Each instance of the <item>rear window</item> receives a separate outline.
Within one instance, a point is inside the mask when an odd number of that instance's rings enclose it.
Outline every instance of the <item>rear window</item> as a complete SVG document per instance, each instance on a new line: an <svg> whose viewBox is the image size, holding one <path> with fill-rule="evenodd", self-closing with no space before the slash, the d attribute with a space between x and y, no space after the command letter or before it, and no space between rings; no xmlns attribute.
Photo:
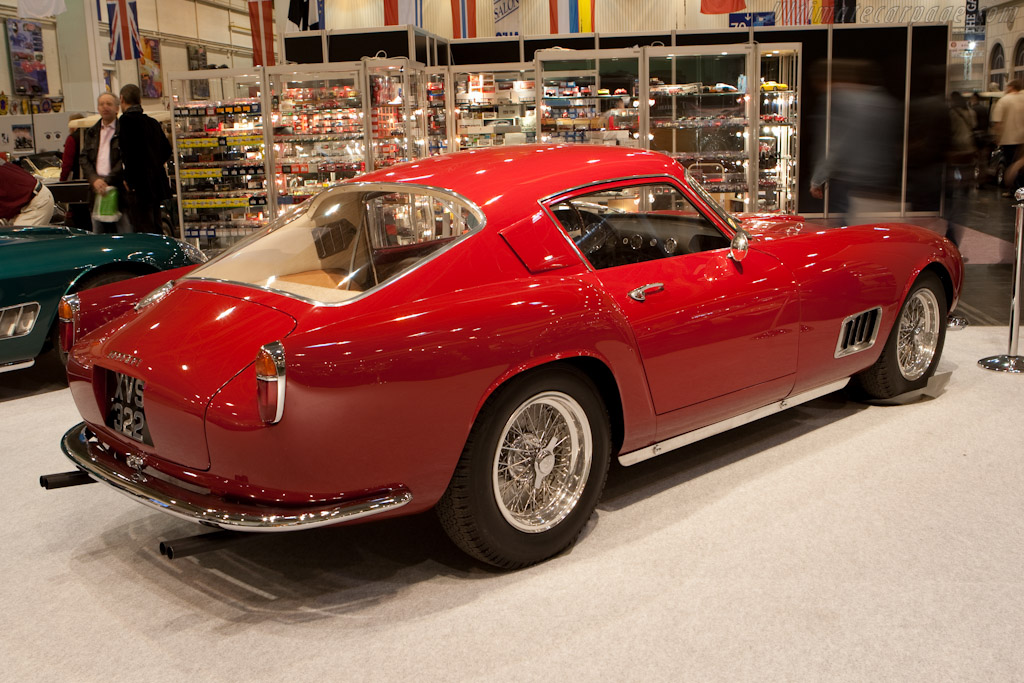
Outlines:
<svg viewBox="0 0 1024 683"><path fill-rule="evenodd" d="M469 202L440 190L402 185L370 184L351 184L333 188L313 198L291 214L286 214L262 231L190 274L188 278L228 281L268 289L318 303L336 303L345 301L399 276L449 244L481 226L483 221L481 212Z"/></svg>

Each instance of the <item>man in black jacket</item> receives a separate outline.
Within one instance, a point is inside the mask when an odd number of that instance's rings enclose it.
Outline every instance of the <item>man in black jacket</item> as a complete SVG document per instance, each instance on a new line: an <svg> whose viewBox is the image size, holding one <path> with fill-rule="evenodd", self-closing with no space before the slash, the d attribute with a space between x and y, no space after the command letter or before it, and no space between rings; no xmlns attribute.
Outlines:
<svg viewBox="0 0 1024 683"><path fill-rule="evenodd" d="M130 84L123 87L120 92L121 113L118 136L126 197L125 206L134 232L162 233L160 203L171 195L168 178L164 166L172 154L171 146L159 123L154 119L144 114L141 105L141 91L137 85Z"/></svg>
<svg viewBox="0 0 1024 683"><path fill-rule="evenodd" d="M122 165L118 137L118 100L110 93L102 93L97 99L97 110L101 117L98 122L83 132L80 157L81 167L84 175L97 195L102 195L110 188L121 190ZM93 226L95 232L128 231L124 220L120 224L94 221ZM118 196L119 204L123 204L123 198Z"/></svg>

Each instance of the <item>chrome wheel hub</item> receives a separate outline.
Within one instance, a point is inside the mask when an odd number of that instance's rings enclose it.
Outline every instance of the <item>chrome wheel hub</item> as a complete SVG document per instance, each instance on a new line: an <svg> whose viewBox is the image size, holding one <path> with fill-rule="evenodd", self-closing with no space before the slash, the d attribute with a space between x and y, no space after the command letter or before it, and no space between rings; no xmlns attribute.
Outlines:
<svg viewBox="0 0 1024 683"><path fill-rule="evenodd" d="M939 343L941 319L938 302L931 290L923 288L915 292L905 305L898 324L897 350L897 363L901 374L908 382L920 379L930 367Z"/></svg>
<svg viewBox="0 0 1024 683"><path fill-rule="evenodd" d="M527 533L538 533L551 529L568 516L575 507L585 487L589 473L593 450L589 421L584 410L574 398L561 392L544 392L528 399L514 411L504 426L496 449L492 474L493 491L498 508L502 515L514 528Z"/></svg>

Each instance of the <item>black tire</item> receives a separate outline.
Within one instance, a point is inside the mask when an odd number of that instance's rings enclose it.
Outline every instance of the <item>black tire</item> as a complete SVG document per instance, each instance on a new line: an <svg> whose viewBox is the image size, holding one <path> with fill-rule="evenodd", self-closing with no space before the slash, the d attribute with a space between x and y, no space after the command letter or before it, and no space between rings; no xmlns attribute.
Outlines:
<svg viewBox="0 0 1024 683"><path fill-rule="evenodd" d="M878 360L870 367L854 377L854 387L867 398L888 399L925 386L939 362L945 339L948 308L944 288L936 275L926 271L919 276L909 291ZM922 321L927 329L921 329Z"/></svg>
<svg viewBox="0 0 1024 683"><path fill-rule="evenodd" d="M71 291L78 292L136 277L140 274L122 270L111 270L87 275L75 284ZM57 360L61 366L66 368L68 357L67 353L61 348L59 336L59 320L55 320L50 332L50 338Z"/></svg>
<svg viewBox="0 0 1024 683"><path fill-rule="evenodd" d="M568 366L539 369L512 380L485 405L473 427L449 486L435 508L443 527L455 543L468 554L484 562L505 569L523 568L554 556L574 543L592 514L604 488L610 460L610 433L608 412L594 385L584 374ZM533 419L543 418L544 424L538 428ZM523 502L523 510L511 509ZM499 452L499 443L508 446Z"/></svg>

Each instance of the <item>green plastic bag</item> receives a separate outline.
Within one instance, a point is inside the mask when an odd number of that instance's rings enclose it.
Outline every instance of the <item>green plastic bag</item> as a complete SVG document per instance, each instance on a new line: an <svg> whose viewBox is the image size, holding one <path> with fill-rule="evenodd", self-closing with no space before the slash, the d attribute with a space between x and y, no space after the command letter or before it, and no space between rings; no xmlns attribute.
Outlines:
<svg viewBox="0 0 1024 683"><path fill-rule="evenodd" d="M116 222L121 218L121 213L118 209L118 193L116 188L109 188L105 193L96 195L94 202L92 214L93 219L102 222Z"/></svg>

